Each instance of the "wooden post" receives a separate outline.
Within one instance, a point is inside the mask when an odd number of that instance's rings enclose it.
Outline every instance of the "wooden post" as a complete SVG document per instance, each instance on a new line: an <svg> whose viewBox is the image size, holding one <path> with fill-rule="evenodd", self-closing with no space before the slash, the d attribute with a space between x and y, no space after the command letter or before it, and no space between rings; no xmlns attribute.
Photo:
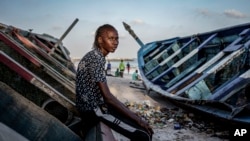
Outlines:
<svg viewBox="0 0 250 141"><path fill-rule="evenodd" d="M49 55L53 54L56 48L57 48L59 44L60 45L62 41L71 30L75 25L78 21L78 18L76 18L72 24L70 26L64 33L54 46L49 53ZM62 46L60 46L58 47L61 47L61 49L63 53L67 60L70 60L70 58L67 54Z"/></svg>
<svg viewBox="0 0 250 141"><path fill-rule="evenodd" d="M124 22L123 23L124 27L130 34L137 42L142 48L144 45L144 44L138 37L130 27L129 25Z"/></svg>

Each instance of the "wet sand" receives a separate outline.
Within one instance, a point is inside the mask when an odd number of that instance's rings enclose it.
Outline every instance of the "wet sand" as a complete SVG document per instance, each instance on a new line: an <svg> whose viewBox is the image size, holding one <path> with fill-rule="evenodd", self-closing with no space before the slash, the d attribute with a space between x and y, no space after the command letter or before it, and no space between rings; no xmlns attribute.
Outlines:
<svg viewBox="0 0 250 141"><path fill-rule="evenodd" d="M124 73L124 78L107 76L108 84L112 93L121 101L124 103L127 102L142 103L146 103L151 105L152 106L169 107L167 108L176 107L172 103L168 102L161 96L157 94L150 92L148 95L147 92L143 87L142 82L138 82L138 86L134 85L134 84L129 83L132 82L131 76L132 75ZM209 134L204 132L200 132L199 130L192 130L187 128L175 129L174 128L174 122L169 122L162 128L154 127L153 130L154 130L153 141L176 141L174 140L183 141L205 141L203 140L210 141L225 141L228 139L224 139L216 137L215 137L213 133ZM116 136L117 141L127 141L128 139L119 134L115 133L115 138Z"/></svg>

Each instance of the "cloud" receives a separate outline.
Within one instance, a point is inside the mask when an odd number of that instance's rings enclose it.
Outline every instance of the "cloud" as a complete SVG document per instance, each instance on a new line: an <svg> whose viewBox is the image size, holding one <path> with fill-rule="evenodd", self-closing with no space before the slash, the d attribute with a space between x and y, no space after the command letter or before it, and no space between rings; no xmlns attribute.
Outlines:
<svg viewBox="0 0 250 141"><path fill-rule="evenodd" d="M142 20L140 19L136 19L132 21L132 24L135 25L141 25L146 23Z"/></svg>
<svg viewBox="0 0 250 141"><path fill-rule="evenodd" d="M233 9L227 9L229 10L225 10L224 13L226 16L233 18L243 18L247 17L245 14L237 10Z"/></svg>
<svg viewBox="0 0 250 141"><path fill-rule="evenodd" d="M198 13L204 16L210 16L211 14L211 12L207 9L197 9Z"/></svg>
<svg viewBox="0 0 250 141"><path fill-rule="evenodd" d="M63 30L63 27L59 26L52 26L52 30L56 31L60 31Z"/></svg>

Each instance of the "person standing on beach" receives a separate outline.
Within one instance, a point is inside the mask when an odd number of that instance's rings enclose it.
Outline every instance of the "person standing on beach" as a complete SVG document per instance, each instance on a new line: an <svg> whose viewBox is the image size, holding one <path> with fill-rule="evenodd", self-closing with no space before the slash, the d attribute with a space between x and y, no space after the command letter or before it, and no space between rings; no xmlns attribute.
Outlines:
<svg viewBox="0 0 250 141"><path fill-rule="evenodd" d="M131 63L127 62L127 69L129 75L130 68L130 64Z"/></svg>
<svg viewBox="0 0 250 141"><path fill-rule="evenodd" d="M119 66L120 71L120 75L123 79L123 75L125 68L125 66L123 60L121 60Z"/></svg>
<svg viewBox="0 0 250 141"><path fill-rule="evenodd" d="M83 122L82 131L85 134L94 126L101 121L117 132L127 137L133 141L143 140L144 141L150 141L152 138L153 131L149 124L145 121L139 116L135 113L130 110L111 93L107 83L105 72L105 65L106 61L105 58L110 52L114 53L117 48L119 42L118 39L119 39L117 30L111 25L106 24L99 27L96 31L95 38L92 50L85 54L81 60L78 65L76 76L76 107L80 113Z"/></svg>
<svg viewBox="0 0 250 141"><path fill-rule="evenodd" d="M107 68L107 69L106 72L107 70L107 75L111 75L111 65L110 61L108 61Z"/></svg>

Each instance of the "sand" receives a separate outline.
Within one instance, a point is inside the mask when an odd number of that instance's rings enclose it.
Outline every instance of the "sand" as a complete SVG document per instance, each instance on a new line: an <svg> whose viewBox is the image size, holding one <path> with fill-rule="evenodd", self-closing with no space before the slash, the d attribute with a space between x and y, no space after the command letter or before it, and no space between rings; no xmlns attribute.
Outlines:
<svg viewBox="0 0 250 141"><path fill-rule="evenodd" d="M131 84L132 80L131 79L131 75L127 74L124 74L124 78L107 76L108 83L110 90L120 101L124 102L128 101L133 102L146 102L153 106L174 106L169 103L163 101L160 95L156 95L148 94L147 93L145 89L141 89L143 88L142 82L138 82L139 86L138 87L140 88L136 88L130 87L134 85L135 84ZM182 141L221 141L226 140L216 137L214 137L210 134L208 134L197 131L186 129L181 129L175 130L174 127L173 123L169 123L167 126L161 129L159 128L153 128L154 132L153 139L153 141L177 141L175 140ZM127 141L128 139L119 134L118 134L113 131L115 134L115 138L119 141Z"/></svg>

